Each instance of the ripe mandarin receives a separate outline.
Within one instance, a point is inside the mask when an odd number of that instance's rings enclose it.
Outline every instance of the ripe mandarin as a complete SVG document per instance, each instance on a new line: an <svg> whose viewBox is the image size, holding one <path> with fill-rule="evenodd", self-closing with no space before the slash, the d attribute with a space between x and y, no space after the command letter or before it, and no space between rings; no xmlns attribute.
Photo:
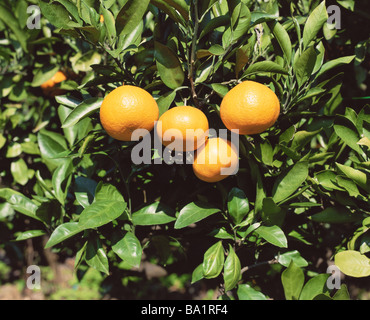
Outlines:
<svg viewBox="0 0 370 320"><path fill-rule="evenodd" d="M193 164L193 169L194 173L200 180L211 183L220 181L226 178L230 175L235 174L238 168L239 158L237 149L230 141L220 138L212 138L207 140L203 146L197 150Z"/></svg>
<svg viewBox="0 0 370 320"><path fill-rule="evenodd" d="M161 116L157 124L156 129L157 134L163 145L172 147L177 151L193 151L203 145L207 139L209 126L207 117L202 111L194 107L188 106L178 106L170 109Z"/></svg>
<svg viewBox="0 0 370 320"><path fill-rule="evenodd" d="M269 88L263 84L252 81L244 81L236 86L227 93L223 99L220 106L220 117L224 124L229 130L234 131L238 129L240 135L251 135L260 133L271 127L276 121L280 112L280 103L275 93Z"/></svg>
<svg viewBox="0 0 370 320"><path fill-rule="evenodd" d="M155 121L157 121L159 116L159 111L158 106L155 100L148 92L141 88L129 85L124 85L115 89L107 95L104 99L100 109L100 118L102 126L109 135L115 139L122 141L131 141L131 137L133 132L138 129L144 129L150 131L154 128Z"/></svg>

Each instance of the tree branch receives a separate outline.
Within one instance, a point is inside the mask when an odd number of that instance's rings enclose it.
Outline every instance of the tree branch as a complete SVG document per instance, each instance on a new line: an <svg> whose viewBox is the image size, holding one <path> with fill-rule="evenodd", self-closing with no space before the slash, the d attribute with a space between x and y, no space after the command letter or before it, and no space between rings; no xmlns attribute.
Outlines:
<svg viewBox="0 0 370 320"><path fill-rule="evenodd" d="M275 259L271 259L271 260L258 263L248 266L245 267L241 269L241 274L242 274L251 269L262 266L266 265L270 265L278 263L278 260L274 258Z"/></svg>

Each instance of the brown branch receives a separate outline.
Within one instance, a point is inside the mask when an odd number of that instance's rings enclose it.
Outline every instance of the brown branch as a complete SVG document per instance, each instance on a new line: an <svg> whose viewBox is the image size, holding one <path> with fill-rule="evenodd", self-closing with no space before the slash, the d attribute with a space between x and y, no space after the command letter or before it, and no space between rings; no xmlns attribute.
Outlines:
<svg viewBox="0 0 370 320"><path fill-rule="evenodd" d="M271 260L258 263L248 266L245 267L241 269L241 274L242 274L251 269L262 266L266 265L270 265L278 263L278 260L274 258L275 259L271 259Z"/></svg>

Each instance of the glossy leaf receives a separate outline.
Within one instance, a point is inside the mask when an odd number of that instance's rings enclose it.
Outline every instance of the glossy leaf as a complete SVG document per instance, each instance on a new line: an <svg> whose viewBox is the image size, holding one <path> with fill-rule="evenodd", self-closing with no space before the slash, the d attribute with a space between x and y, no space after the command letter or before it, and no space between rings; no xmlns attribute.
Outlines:
<svg viewBox="0 0 370 320"><path fill-rule="evenodd" d="M175 213L173 209L159 202L155 202L137 211L132 214L132 220L134 225L139 225L143 226L147 225L157 225L166 224L176 220Z"/></svg>
<svg viewBox="0 0 370 320"><path fill-rule="evenodd" d="M83 231L78 223L79 222L68 222L60 225L54 230L45 246L45 248L49 248L58 244L66 240Z"/></svg>
<svg viewBox="0 0 370 320"><path fill-rule="evenodd" d="M268 24L271 30L280 46L282 50L284 55L284 60L285 58L288 64L289 64L291 59L292 51L292 46L290 38L288 33L285 29L279 22L275 21L268 23Z"/></svg>
<svg viewBox="0 0 370 320"><path fill-rule="evenodd" d="M348 166L337 163L336 164L337 166L340 171L346 176L350 179L352 180L359 186L363 189L368 192L370 192L369 175L362 171Z"/></svg>
<svg viewBox="0 0 370 320"><path fill-rule="evenodd" d="M337 206L335 207L331 207L324 210L311 216L311 218L313 221L325 223L347 223L351 222L360 221L362 220L362 215L358 213L353 213L348 209L344 207Z"/></svg>
<svg viewBox="0 0 370 320"><path fill-rule="evenodd" d="M287 70L278 64L274 62L270 61L264 61L260 62L257 62L249 66L245 72L244 73L242 77L243 78L250 75L254 74L267 73L272 73L283 74L287 75L288 74Z"/></svg>
<svg viewBox="0 0 370 320"><path fill-rule="evenodd" d="M109 200L107 201L98 201L94 202L89 206L84 209L80 215L79 223L80 229L87 229L96 228L104 225L111 222L121 216L125 210L127 206L127 202L119 201Z"/></svg>
<svg viewBox="0 0 370 320"><path fill-rule="evenodd" d="M272 193L273 193L272 199L277 203L287 198L295 192L303 183L306 179L308 175L308 162L302 161L303 162L298 162L294 165L290 167L287 171L280 175L274 184Z"/></svg>
<svg viewBox="0 0 370 320"><path fill-rule="evenodd" d="M312 45L302 53L295 61L293 65L293 69L296 75L298 84L300 88L306 81L308 81L312 74L313 70L315 66L316 58L316 54L315 49Z"/></svg>
<svg viewBox="0 0 370 320"><path fill-rule="evenodd" d="M284 270L281 276L281 279L284 291L285 297L288 300L298 300L298 299L300 295L304 284L304 280L305 280L304 274L301 268L295 265L295 264L292 260L288 268Z"/></svg>
<svg viewBox="0 0 370 320"><path fill-rule="evenodd" d="M72 126L76 124L83 119L98 111L100 109L103 99L101 98L89 98L76 107L68 116L65 120L62 126L62 128L67 128Z"/></svg>
<svg viewBox="0 0 370 320"><path fill-rule="evenodd" d="M326 284L330 274L320 274L316 276L307 281L307 283L305 284L299 297L299 300L313 300L317 295L322 294L326 294L328 293L328 289Z"/></svg>
<svg viewBox="0 0 370 320"><path fill-rule="evenodd" d="M109 273L109 264L107 256L105 251L99 239L100 238L92 238L94 239L89 239L89 241L87 242L85 259L87 264L91 267L95 269L108 275Z"/></svg>
<svg viewBox="0 0 370 320"><path fill-rule="evenodd" d="M176 221L175 225L175 229L180 229L188 226L193 223L195 223L204 219L211 215L216 214L214 213L220 212L220 209L212 206L206 203L196 202L192 202L181 209Z"/></svg>
<svg viewBox="0 0 370 320"><path fill-rule="evenodd" d="M239 224L245 217L249 212L249 202L243 190L235 187L229 192L228 197L228 211L233 220L235 224Z"/></svg>
<svg viewBox="0 0 370 320"><path fill-rule="evenodd" d="M155 44L155 55L156 63L158 70L160 76L165 85L171 89L175 89L182 85L185 79L185 75L180 62L178 58L172 50L168 47L156 41Z"/></svg>
<svg viewBox="0 0 370 320"><path fill-rule="evenodd" d="M276 246L283 248L287 248L287 239L284 233L279 226L261 226L255 230L256 233L265 240L270 243Z"/></svg>
<svg viewBox="0 0 370 320"><path fill-rule="evenodd" d="M203 262L203 274L204 278L208 279L215 278L220 274L224 266L224 262L225 260L223 247L221 241L220 241L213 245L205 252Z"/></svg>
<svg viewBox="0 0 370 320"><path fill-rule="evenodd" d="M366 277L370 276L370 259L366 256L357 251L351 250L345 250L347 251L342 251L336 254L334 258L335 264L340 270L340 271L349 276L354 277Z"/></svg>
<svg viewBox="0 0 370 320"><path fill-rule="evenodd" d="M23 232L19 234L15 240L18 241L22 241L33 238L42 236L46 234L47 233L43 230L29 230L24 232Z"/></svg>
<svg viewBox="0 0 370 320"><path fill-rule="evenodd" d="M116 23L117 35L125 34L123 35L129 34L135 29L142 19L144 15L147 10L150 0L131 0L126 2L119 12L116 17Z"/></svg>
<svg viewBox="0 0 370 320"><path fill-rule="evenodd" d="M135 235L131 232L126 232L123 236L117 233L113 234L112 245L112 250L124 261L134 267L139 267L141 262L142 248L140 242Z"/></svg>
<svg viewBox="0 0 370 320"><path fill-rule="evenodd" d="M247 284L242 284L238 286L237 293L239 300L267 300L267 298L262 292L258 291Z"/></svg>
<svg viewBox="0 0 370 320"><path fill-rule="evenodd" d="M238 257L233 249L231 245L229 245L229 249L227 257L224 264L224 271L223 275L225 291L228 291L233 289L237 284L241 277L241 266L240 261Z"/></svg>
<svg viewBox="0 0 370 320"><path fill-rule="evenodd" d="M304 48L308 47L308 46L312 40L316 37L318 33L321 29L323 25L328 19L328 15L326 10L325 1L323 1L312 11L307 20L305 24L305 26L303 30L303 44Z"/></svg>

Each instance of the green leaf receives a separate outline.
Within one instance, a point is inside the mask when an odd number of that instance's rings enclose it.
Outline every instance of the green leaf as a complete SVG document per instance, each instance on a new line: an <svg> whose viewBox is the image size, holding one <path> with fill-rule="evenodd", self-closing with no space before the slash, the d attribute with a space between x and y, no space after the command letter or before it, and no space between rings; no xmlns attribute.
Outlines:
<svg viewBox="0 0 370 320"><path fill-rule="evenodd" d="M95 190L95 201L112 201L125 202L124 198L121 193L114 185L107 183L99 182Z"/></svg>
<svg viewBox="0 0 370 320"><path fill-rule="evenodd" d="M76 5L72 2L68 0L55 0L58 2L62 4L68 11L75 20L81 25L82 25L82 21L80 17L79 16L78 9Z"/></svg>
<svg viewBox="0 0 370 320"><path fill-rule="evenodd" d="M46 65L48 66L44 66L35 73L33 80L31 84L32 87L38 87L44 83L45 82L49 80L58 72L60 67L58 66L50 65Z"/></svg>
<svg viewBox="0 0 370 320"><path fill-rule="evenodd" d="M222 244L222 241L220 241L213 245L205 252L202 267L203 265L203 274L204 278L208 279L215 278L220 274L224 266L224 252Z"/></svg>
<svg viewBox="0 0 370 320"><path fill-rule="evenodd" d="M247 284L242 284L238 286L237 293L239 300L267 300L267 298L262 292L258 291Z"/></svg>
<svg viewBox="0 0 370 320"><path fill-rule="evenodd" d="M101 4L100 6L101 12L104 18L104 24L107 30L107 34L109 39L114 40L116 37L116 32L115 19L113 14Z"/></svg>
<svg viewBox="0 0 370 320"><path fill-rule="evenodd" d="M87 242L85 259L87 264L91 267L95 269L108 275L109 273L109 264L107 256L105 251L101 244L100 240L96 237L97 238L91 239Z"/></svg>
<svg viewBox="0 0 370 320"><path fill-rule="evenodd" d="M83 231L78 222L68 222L60 225L54 230L45 246L45 249L52 247L66 240Z"/></svg>
<svg viewBox="0 0 370 320"><path fill-rule="evenodd" d="M340 271L349 276L358 278L361 277L366 277L370 276L370 259L366 256L357 251L351 250L345 250L347 251L342 251L336 254L334 258L335 264L340 270Z"/></svg>
<svg viewBox="0 0 370 320"><path fill-rule="evenodd" d="M191 284L195 284L194 283L201 280L202 278L203 280L203 264L201 264L197 266L192 273L192 274Z"/></svg>
<svg viewBox="0 0 370 320"><path fill-rule="evenodd" d="M23 232L17 235L16 241L21 241L45 235L47 233L43 230L30 230Z"/></svg>
<svg viewBox="0 0 370 320"><path fill-rule="evenodd" d="M139 267L141 262L142 248L140 242L135 235L131 232L127 232L123 235L118 233L113 234L112 245L112 249L121 259L129 264L133 267Z"/></svg>
<svg viewBox="0 0 370 320"><path fill-rule="evenodd" d="M104 225L111 222L121 216L125 210L127 206L127 202L117 201L113 201L110 200L106 201L98 201L94 202L89 206L84 209L80 215L79 225L81 229L87 229L96 228Z"/></svg>
<svg viewBox="0 0 370 320"><path fill-rule="evenodd" d="M351 148L360 154L362 154L363 153L360 146L359 147L358 143L360 139L359 135L355 126L349 119L344 116L340 115L336 115L334 122L334 129L336 134Z"/></svg>
<svg viewBox="0 0 370 320"><path fill-rule="evenodd" d="M176 220L175 213L173 209L159 202L155 202L137 211L132 214L132 220L134 225L138 225L145 226L165 224L169 223Z"/></svg>
<svg viewBox="0 0 370 320"><path fill-rule="evenodd" d="M318 32L320 31L324 24L328 19L328 15L326 10L325 1L323 1L312 11L307 20L303 31L303 48L307 48L311 41L316 37Z"/></svg>
<svg viewBox="0 0 370 320"><path fill-rule="evenodd" d="M350 300L350 295L346 285L344 284L342 284L339 290L334 294L333 299L334 300Z"/></svg>
<svg viewBox="0 0 370 320"><path fill-rule="evenodd" d="M190 10L189 6L185 0L163 0L171 6L175 8L183 17L187 22L189 19L189 10Z"/></svg>
<svg viewBox="0 0 370 320"><path fill-rule="evenodd" d="M335 59L329 61L324 64L321 68L317 75L317 77L321 76L321 75L330 70L336 67L351 63L354 59L357 56L353 55L352 56L348 56L342 57Z"/></svg>
<svg viewBox="0 0 370 320"><path fill-rule="evenodd" d="M117 36L122 34L126 35L131 33L137 26L141 21L143 17L147 10L150 0L131 0L126 2L125 4L119 12L116 17L116 22Z"/></svg>
<svg viewBox="0 0 370 320"><path fill-rule="evenodd" d="M353 168L348 166L337 163L336 164L336 165L341 172L350 179L354 181L357 185L364 189L365 191L370 192L370 188L369 179L368 175L362 171Z"/></svg>
<svg viewBox="0 0 370 320"><path fill-rule="evenodd" d="M62 95L60 96L56 96L55 99L58 103L72 109L76 108L80 103L81 105L81 101L72 96L66 95Z"/></svg>
<svg viewBox="0 0 370 320"><path fill-rule="evenodd" d="M64 163L55 170L52 177L52 183L55 195L55 196L59 202L64 206L65 202L66 194L68 190L69 184L64 185L64 182L69 178L73 171L73 164L71 160L67 159ZM64 186L64 190L63 189Z"/></svg>
<svg viewBox="0 0 370 320"><path fill-rule="evenodd" d="M290 64L292 52L292 46L290 38L288 33L285 29L279 22L275 21L273 22L267 23L270 28L281 48L283 52L285 58L288 64Z"/></svg>
<svg viewBox="0 0 370 320"><path fill-rule="evenodd" d="M303 183L306 179L308 175L308 162L304 161L301 161L296 163L296 164L292 166L285 172L278 177L273 187L273 196L272 197L276 204L277 203L287 198L297 190Z"/></svg>
<svg viewBox="0 0 370 320"><path fill-rule="evenodd" d="M33 201L21 194L13 193L15 194L8 195L10 196L6 199L8 203L10 203L12 208L16 211L21 213L27 216L37 220L42 221L42 219L36 215L38 207Z"/></svg>
<svg viewBox="0 0 370 320"><path fill-rule="evenodd" d="M289 251L282 254L280 254L276 257L278 262L282 265L286 267L288 267L291 261L295 261L293 262L299 267L303 267L308 266L308 262L303 258L297 250L292 250L294 251Z"/></svg>
<svg viewBox="0 0 370 320"><path fill-rule="evenodd" d="M292 142L291 147L293 150L298 151L302 150L321 130L320 128L319 130L313 131L307 131L305 130L299 131L295 134Z"/></svg>
<svg viewBox="0 0 370 320"><path fill-rule="evenodd" d="M278 64L274 62L270 61L264 61L260 62L257 62L249 66L247 69L244 73L242 77L243 78L250 75L254 74L265 73L274 73L283 74L287 75L288 73L286 69Z"/></svg>
<svg viewBox="0 0 370 320"><path fill-rule="evenodd" d="M162 0L150 0L150 3L157 7L165 13L172 19L176 22L185 26L186 24L183 16L181 16L177 10L173 7L166 2L168 1Z"/></svg>
<svg viewBox="0 0 370 320"><path fill-rule="evenodd" d="M228 211L233 220L235 224L239 224L245 217L249 212L249 202L243 190L235 187L229 192L228 197L228 201L227 205L228 207Z"/></svg>
<svg viewBox="0 0 370 320"><path fill-rule="evenodd" d="M97 185L96 181L80 176L82 177L76 177L75 180L75 193L76 199L80 205L84 208L88 207L93 201L95 196L95 192Z"/></svg>
<svg viewBox="0 0 370 320"><path fill-rule="evenodd" d="M76 124L86 117L88 117L96 112L100 109L103 99L101 98L90 98L86 100L85 100L72 111L65 120L62 126L62 128L67 128L72 126Z"/></svg>
<svg viewBox="0 0 370 320"><path fill-rule="evenodd" d="M230 18L226 15L222 15L211 19L209 21L201 31L199 38L200 39L201 39L209 33L222 26L226 26L229 21Z"/></svg>
<svg viewBox="0 0 370 320"><path fill-rule="evenodd" d="M262 214L262 219L265 224L269 226L274 225L276 225L281 226L284 220L286 214L285 210L284 210L277 205L271 197L267 197L263 199Z"/></svg>
<svg viewBox="0 0 370 320"><path fill-rule="evenodd" d="M27 43L28 33L23 30L22 29L17 18L13 15L12 11L8 10L3 3L0 3L0 21L4 22L14 34L16 38L19 42L23 50L27 51Z"/></svg>
<svg viewBox="0 0 370 320"><path fill-rule="evenodd" d="M345 207L335 206L337 207L331 207L324 210L311 216L311 219L314 221L324 223L346 223L360 221L363 219L362 215L358 213L353 213L348 209Z"/></svg>
<svg viewBox="0 0 370 320"><path fill-rule="evenodd" d="M326 294L328 291L326 284L328 278L329 278L330 274L320 274L312 278L305 284L299 297L299 300L313 300L317 295L322 294Z"/></svg>
<svg viewBox="0 0 370 320"><path fill-rule="evenodd" d="M233 289L237 284L241 277L241 266L240 261L238 257L230 244L229 245L229 251L226 259L224 265L224 273L223 275L225 292Z"/></svg>
<svg viewBox="0 0 370 320"><path fill-rule="evenodd" d="M20 158L17 160L12 162L10 166L10 170L15 182L20 184L22 185L26 185L29 179L28 176L28 168L26 162L21 158Z"/></svg>
<svg viewBox="0 0 370 320"><path fill-rule="evenodd" d="M159 111L159 117L165 112L169 109L174 100L176 96L176 91L171 91L166 93L157 99L156 101L158 105Z"/></svg>
<svg viewBox="0 0 370 320"><path fill-rule="evenodd" d="M185 75L178 57L175 54L169 47L162 44L155 40L155 50L154 54L156 61L157 68L160 76L165 85L171 89L175 89L179 87L184 83Z"/></svg>
<svg viewBox="0 0 370 320"><path fill-rule="evenodd" d="M284 270L281 276L281 279L284 291L285 297L288 300L298 300L299 297L303 287L305 278L302 269L296 265L292 260L288 268Z"/></svg>
<svg viewBox="0 0 370 320"><path fill-rule="evenodd" d="M283 248L287 248L287 239L284 233L280 227L276 226L261 226L255 230L256 233L265 240L270 243L276 246Z"/></svg>
<svg viewBox="0 0 370 320"><path fill-rule="evenodd" d="M15 142L11 142L8 146L6 153L6 158L14 158L19 156L22 152L22 145L19 143Z"/></svg>
<svg viewBox="0 0 370 320"><path fill-rule="evenodd" d="M53 25L58 28L65 28L67 29L71 27L78 27L79 25L71 20L69 12L68 12L64 6L58 3L46 3L42 1L39 1L40 8L43 16Z"/></svg>
<svg viewBox="0 0 370 320"><path fill-rule="evenodd" d="M294 61L293 68L295 74L297 78L297 81L300 88L306 81L308 81L312 74L316 61L316 53L315 48L312 46L307 49Z"/></svg>
<svg viewBox="0 0 370 320"><path fill-rule="evenodd" d="M234 11L239 11L236 15L235 21L234 25L232 22L233 31L232 32L232 40L235 41L239 40L241 37L245 36L245 35L250 27L251 19L251 13L247 5L241 1L240 1L237 7ZM233 12L232 19L235 16Z"/></svg>
<svg viewBox="0 0 370 320"><path fill-rule="evenodd" d="M37 138L40 151L42 157L48 167L51 171L60 165L64 163L65 159L57 157L61 154L67 150L67 145L65 140L63 136L55 132L49 131L42 129L38 134Z"/></svg>
<svg viewBox="0 0 370 320"><path fill-rule="evenodd" d="M192 202L182 208L177 218L175 225L175 229L180 229L188 226L193 223L195 223L206 218L211 215L216 214L214 213L220 212L220 209L212 206L207 203L197 202Z"/></svg>

